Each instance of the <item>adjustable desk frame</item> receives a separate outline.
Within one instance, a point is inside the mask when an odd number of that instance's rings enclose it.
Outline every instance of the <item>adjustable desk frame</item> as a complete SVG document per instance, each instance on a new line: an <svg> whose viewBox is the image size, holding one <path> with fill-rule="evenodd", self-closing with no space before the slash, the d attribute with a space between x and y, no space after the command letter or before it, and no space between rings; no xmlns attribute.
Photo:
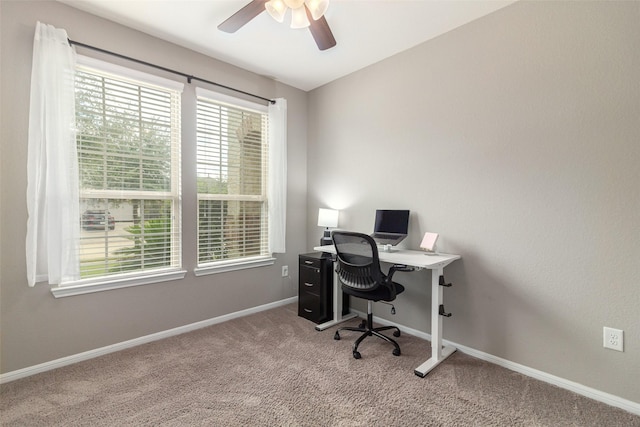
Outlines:
<svg viewBox="0 0 640 427"><path fill-rule="evenodd" d="M442 346L442 317L448 317L443 308L443 286L447 286L442 279L444 267L456 260L461 259L459 255L444 254L428 255L424 252L412 250L395 250L390 252L380 251L379 258L381 262L406 265L417 268L415 270L427 269L431 270L431 288L432 292L431 315L431 342L432 354L430 358L415 369L414 373L421 377L425 376L445 359L456 351L455 347L448 345ZM342 316L342 294L339 280L334 268L333 293L333 320L316 326L316 330L321 331L357 316L354 312L344 316ZM313 250L336 254L335 247L332 245L315 247Z"/></svg>

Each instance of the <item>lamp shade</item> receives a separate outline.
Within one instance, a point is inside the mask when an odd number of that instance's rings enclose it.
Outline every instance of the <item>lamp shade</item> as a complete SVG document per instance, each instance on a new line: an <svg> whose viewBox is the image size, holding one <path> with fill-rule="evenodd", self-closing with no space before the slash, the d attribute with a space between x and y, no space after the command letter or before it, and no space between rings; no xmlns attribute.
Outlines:
<svg viewBox="0 0 640 427"><path fill-rule="evenodd" d="M307 17L306 10L304 4L302 6L292 10L292 16L290 28L295 29L304 28L309 27L310 23Z"/></svg>
<svg viewBox="0 0 640 427"><path fill-rule="evenodd" d="M283 0L270 0L265 4L265 8L269 15L278 22L281 23L283 22L285 14L287 7Z"/></svg>
<svg viewBox="0 0 640 427"><path fill-rule="evenodd" d="M318 226L325 227L337 227L338 221L339 211L337 210L328 209L320 208L318 215Z"/></svg>
<svg viewBox="0 0 640 427"><path fill-rule="evenodd" d="M305 0L305 4L311 13L314 20L317 20L322 17L325 13L327 9L329 4L329 0Z"/></svg>

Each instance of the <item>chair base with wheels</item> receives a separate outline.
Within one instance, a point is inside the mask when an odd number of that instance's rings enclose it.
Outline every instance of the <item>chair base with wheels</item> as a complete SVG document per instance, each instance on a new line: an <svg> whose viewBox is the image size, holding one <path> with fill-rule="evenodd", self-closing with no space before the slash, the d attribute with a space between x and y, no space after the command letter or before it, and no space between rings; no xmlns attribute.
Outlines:
<svg viewBox="0 0 640 427"><path fill-rule="evenodd" d="M362 332L362 335L354 342L352 350L354 359L359 359L362 357L358 349L361 342L368 336L376 336L390 343L394 346L392 353L395 356L400 356L401 352L400 348L397 342L391 338L381 333L381 331L390 330L394 330L393 335L395 337L400 337L401 333L398 327L393 326L373 327L373 316L372 311L373 301L368 300L367 320L362 320L358 327L342 327L337 330L334 336L334 340L341 340L340 331L349 331Z"/></svg>

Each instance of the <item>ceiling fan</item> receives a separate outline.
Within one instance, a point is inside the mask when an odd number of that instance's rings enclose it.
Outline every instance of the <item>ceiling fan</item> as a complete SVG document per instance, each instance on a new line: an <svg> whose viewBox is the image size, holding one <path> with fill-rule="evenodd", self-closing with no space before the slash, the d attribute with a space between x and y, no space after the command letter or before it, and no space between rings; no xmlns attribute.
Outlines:
<svg viewBox="0 0 640 427"><path fill-rule="evenodd" d="M287 8L292 9L292 28L303 28L308 26L311 33L319 49L324 50L330 49L336 45L336 41L324 16L324 12L328 4L328 0L253 0L219 25L217 29L229 33L234 33L265 10L275 19L279 22L283 21Z"/></svg>

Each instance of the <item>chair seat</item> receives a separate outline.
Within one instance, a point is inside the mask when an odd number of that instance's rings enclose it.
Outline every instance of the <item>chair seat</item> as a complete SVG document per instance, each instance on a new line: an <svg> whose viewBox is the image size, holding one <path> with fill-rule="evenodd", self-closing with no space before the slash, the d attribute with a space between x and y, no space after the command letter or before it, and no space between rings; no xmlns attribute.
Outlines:
<svg viewBox="0 0 640 427"><path fill-rule="evenodd" d="M342 289L345 293L353 296L359 298L367 300L371 300L375 302L380 301L387 301L389 302L395 299L391 297L391 293L389 288L385 286L380 286L371 291L364 291L358 290L348 286L342 285ZM396 295L398 295L404 291L405 289L403 285L393 282L396 289Z"/></svg>

